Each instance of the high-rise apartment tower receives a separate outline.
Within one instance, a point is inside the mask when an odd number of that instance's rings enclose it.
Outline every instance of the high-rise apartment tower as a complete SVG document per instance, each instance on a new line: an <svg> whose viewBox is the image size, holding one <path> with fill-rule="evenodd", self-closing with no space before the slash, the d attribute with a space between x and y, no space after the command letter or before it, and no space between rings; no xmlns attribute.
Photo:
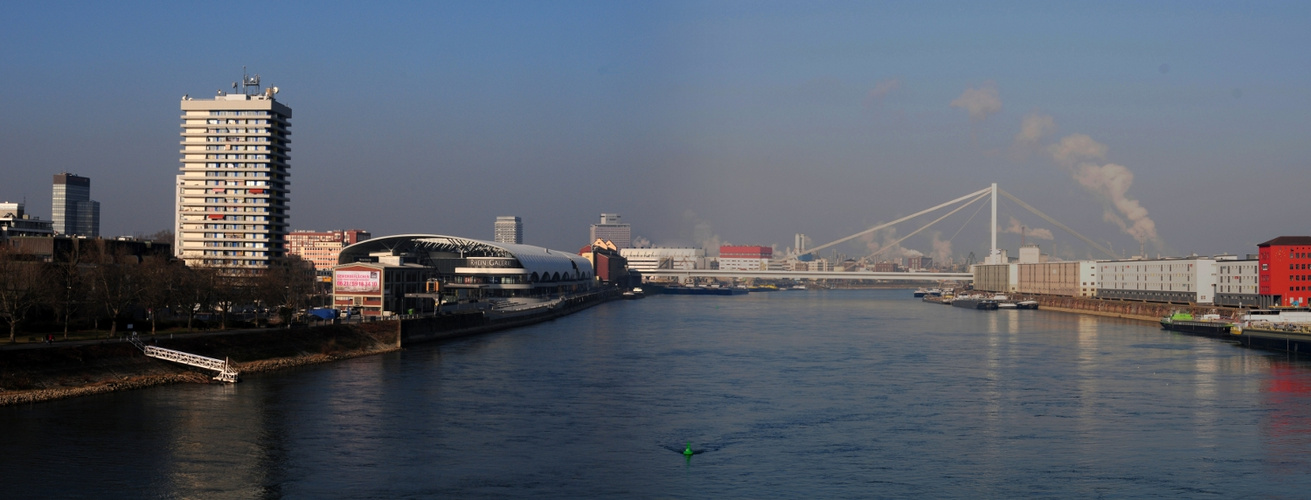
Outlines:
<svg viewBox="0 0 1311 500"><path fill-rule="evenodd" d="M276 100L277 86L261 90L258 75L243 75L240 87L235 82L231 93L220 90L213 99L197 99L186 96L182 99L182 165L177 180L175 254L189 265L246 268L266 268L270 260L285 255L289 212L289 121L292 116L292 109Z"/></svg>
<svg viewBox="0 0 1311 500"><path fill-rule="evenodd" d="M521 217L515 216L498 216L494 224L494 242L499 243L523 244L523 230Z"/></svg>
<svg viewBox="0 0 1311 500"><path fill-rule="evenodd" d="M53 228L56 234L99 237L100 209L99 203L90 199L90 179L65 172L53 176L52 211Z"/></svg>
<svg viewBox="0 0 1311 500"><path fill-rule="evenodd" d="M591 225L590 230L590 241L595 241L599 239L610 240L618 249L631 248L631 225L626 223L621 222L620 214L602 213L600 217L600 223Z"/></svg>

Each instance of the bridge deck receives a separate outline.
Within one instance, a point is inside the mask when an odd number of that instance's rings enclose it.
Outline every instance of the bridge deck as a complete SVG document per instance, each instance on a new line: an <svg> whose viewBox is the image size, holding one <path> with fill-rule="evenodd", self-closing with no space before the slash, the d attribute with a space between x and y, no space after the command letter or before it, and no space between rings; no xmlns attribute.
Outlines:
<svg viewBox="0 0 1311 500"><path fill-rule="evenodd" d="M775 279L828 279L874 281L906 281L935 282L955 280L971 281L974 275L968 273L890 272L853 272L831 271L737 271L704 269L696 270L679 270L661 269L640 271L644 276L655 277L709 277Z"/></svg>

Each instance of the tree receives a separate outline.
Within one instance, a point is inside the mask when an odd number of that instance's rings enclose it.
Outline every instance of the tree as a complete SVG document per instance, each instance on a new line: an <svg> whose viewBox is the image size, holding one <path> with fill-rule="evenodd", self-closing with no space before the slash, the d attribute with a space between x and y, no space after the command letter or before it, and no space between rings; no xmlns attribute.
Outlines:
<svg viewBox="0 0 1311 500"><path fill-rule="evenodd" d="M43 301L59 318L63 326L63 338L67 340L71 318L86 293L86 267L80 241L75 239L68 252L55 255L52 262L45 265L46 278L43 288Z"/></svg>
<svg viewBox="0 0 1311 500"><path fill-rule="evenodd" d="M101 254L100 262L92 273L95 286L95 298L110 316L111 322L110 337L116 336L118 318L139 300L143 282L137 257L121 250Z"/></svg>
<svg viewBox="0 0 1311 500"><path fill-rule="evenodd" d="M216 267L208 269L206 286L211 290L214 307L220 311L220 329L227 329L228 317L235 308L248 302L251 298L251 276L248 270L232 267Z"/></svg>
<svg viewBox="0 0 1311 500"><path fill-rule="evenodd" d="M143 259L139 271L142 283L140 290L140 305L147 308L149 312L151 327L151 334L155 334L157 329L157 320L160 314L170 306L176 303L176 298L181 292L185 266L166 257L160 256L150 256Z"/></svg>
<svg viewBox="0 0 1311 500"><path fill-rule="evenodd" d="M151 234L136 233L134 237L141 240L151 241L157 243L165 243L171 245L175 245L175 236L173 231L169 229L164 229Z"/></svg>
<svg viewBox="0 0 1311 500"><path fill-rule="evenodd" d="M187 312L187 330L192 331L194 320L198 312L211 310L214 300L212 269L205 268L195 269L183 265L177 270L180 277L178 285L179 290L174 298L178 309Z"/></svg>
<svg viewBox="0 0 1311 500"><path fill-rule="evenodd" d="M297 312L305 306L314 292L314 269L313 265L297 256L288 256L273 260L258 281L259 297L268 304L276 307L284 325L290 327Z"/></svg>
<svg viewBox="0 0 1311 500"><path fill-rule="evenodd" d="M42 264L32 256L18 251L7 245L0 244L0 316L6 320L9 326L9 343L16 343L16 334L19 323L24 319L31 308L40 302L40 285L43 280L40 272Z"/></svg>

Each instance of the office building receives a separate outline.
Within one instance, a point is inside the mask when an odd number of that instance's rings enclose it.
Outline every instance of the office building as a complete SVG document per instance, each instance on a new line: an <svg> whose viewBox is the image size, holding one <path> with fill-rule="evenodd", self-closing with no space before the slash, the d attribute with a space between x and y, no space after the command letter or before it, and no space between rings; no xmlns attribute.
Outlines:
<svg viewBox="0 0 1311 500"><path fill-rule="evenodd" d="M258 269L267 267L270 260L286 255L289 220L289 123L293 110L275 99L277 86L261 90L258 75L243 76L239 91L235 83L231 94L220 90L213 99L198 99L184 96L181 102L182 118L181 172L177 177L175 254L189 265Z"/></svg>
<svg viewBox="0 0 1311 500"><path fill-rule="evenodd" d="M371 234L367 231L356 229L320 232L300 230L290 233L287 238L289 255L295 255L313 264L317 272L328 273L337 265L339 255L342 249L348 246L371 238Z"/></svg>
<svg viewBox="0 0 1311 500"><path fill-rule="evenodd" d="M523 231L521 218L517 216L498 216L494 224L494 242L499 243L523 244Z"/></svg>
<svg viewBox="0 0 1311 500"><path fill-rule="evenodd" d="M65 172L53 176L52 211L53 230L57 234L99 237L100 209L99 203L90 199L90 179Z"/></svg>
<svg viewBox="0 0 1311 500"><path fill-rule="evenodd" d="M599 239L611 241L618 249L631 248L631 225L621 222L621 216L617 214L602 213L600 217L600 223L591 225L590 232L590 241L595 241Z"/></svg>
<svg viewBox="0 0 1311 500"><path fill-rule="evenodd" d="M38 218L34 218L24 212L24 203L0 202L0 241L6 241L13 237L28 236L52 236L54 232L50 221L43 221Z"/></svg>

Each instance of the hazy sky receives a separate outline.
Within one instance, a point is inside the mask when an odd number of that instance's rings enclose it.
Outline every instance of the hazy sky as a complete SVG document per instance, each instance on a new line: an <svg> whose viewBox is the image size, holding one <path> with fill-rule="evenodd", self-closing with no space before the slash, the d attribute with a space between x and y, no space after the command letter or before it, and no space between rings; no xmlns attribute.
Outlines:
<svg viewBox="0 0 1311 500"><path fill-rule="evenodd" d="M998 183L1000 187L1094 240L1120 250L1181 254L1255 253L1257 243L1282 235L1311 235L1311 49L1311 3L1201 2L960 3L888 2L236 2L171 2L19 2L5 5L0 21L0 201L27 201L28 212L50 219L51 176L64 170L91 178L105 235L148 233L172 227L182 94L207 99L240 78L243 65L282 90L277 99L293 108L291 221L293 229L363 228L377 235L426 232L490 239L496 215L521 215L526 243L571 251L583 245L600 212L619 212L637 235L663 247L705 242L791 246L794 233L806 233L815 246ZM918 251L940 257L987 253L986 212L970 207L905 241L891 253ZM1089 257L1089 246L1004 199L999 208L1002 229L1026 226L1030 241L1064 257ZM898 237L887 233L835 247L847 255L859 256ZM1020 235L1003 234L1000 245L1014 252ZM902 236L935 218L897 227Z"/></svg>

